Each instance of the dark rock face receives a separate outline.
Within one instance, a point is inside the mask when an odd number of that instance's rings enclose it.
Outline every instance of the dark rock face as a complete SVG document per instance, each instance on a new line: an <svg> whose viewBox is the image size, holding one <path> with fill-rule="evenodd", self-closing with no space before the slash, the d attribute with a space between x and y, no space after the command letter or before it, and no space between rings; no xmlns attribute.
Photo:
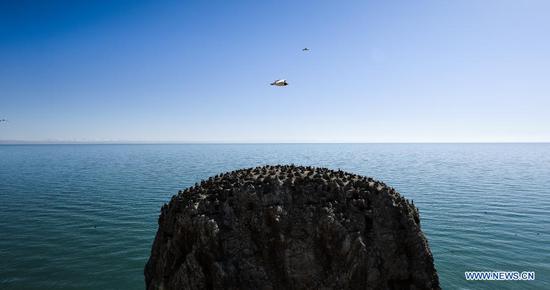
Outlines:
<svg viewBox="0 0 550 290"><path fill-rule="evenodd" d="M151 289L439 289L439 282L428 243L421 231L418 210L393 189L373 179L349 173L321 168L290 166L267 166L240 170L213 177L179 193L161 211L159 227L145 271L146 288Z"/></svg>

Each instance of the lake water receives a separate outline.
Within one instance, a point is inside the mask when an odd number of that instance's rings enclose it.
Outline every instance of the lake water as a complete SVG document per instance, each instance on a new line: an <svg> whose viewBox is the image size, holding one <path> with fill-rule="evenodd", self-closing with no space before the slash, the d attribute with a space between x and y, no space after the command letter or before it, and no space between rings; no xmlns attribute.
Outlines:
<svg viewBox="0 0 550 290"><path fill-rule="evenodd" d="M429 241L443 289L550 289L550 144L355 144L197 145L0 145L0 289L144 289L143 271L157 227L157 220L160 208L177 191L220 172L266 164L295 164L320 166L349 171L376 178L394 187L420 209L422 227ZM465 281L464 270L536 271L536 281Z"/></svg>

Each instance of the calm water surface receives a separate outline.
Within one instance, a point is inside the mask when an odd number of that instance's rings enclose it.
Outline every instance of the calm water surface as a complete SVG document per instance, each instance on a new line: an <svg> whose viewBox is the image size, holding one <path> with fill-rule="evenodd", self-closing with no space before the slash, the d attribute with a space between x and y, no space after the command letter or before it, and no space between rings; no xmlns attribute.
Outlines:
<svg viewBox="0 0 550 290"><path fill-rule="evenodd" d="M290 163L338 168L377 178L394 187L406 197L413 200L420 210L422 226L431 246L443 289L550 289L550 144L299 144L267 145L0 145L0 289L144 289L143 271L156 230L159 209L175 192L200 180L224 171L267 164ZM463 278L466 270L536 271L536 280L525 282L468 282Z"/></svg>

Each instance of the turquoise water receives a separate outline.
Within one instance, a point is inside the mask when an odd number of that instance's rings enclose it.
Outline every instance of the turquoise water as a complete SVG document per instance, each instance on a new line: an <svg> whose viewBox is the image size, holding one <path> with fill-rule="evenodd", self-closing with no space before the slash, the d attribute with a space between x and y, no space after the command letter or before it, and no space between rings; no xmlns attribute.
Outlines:
<svg viewBox="0 0 550 290"><path fill-rule="evenodd" d="M143 267L148 257L161 205L180 189L187 187L204 178L225 171L265 164L290 163L338 168L377 178L394 187L419 207L424 231L432 249L443 289L550 289L550 144L288 144L281 145L0 145L0 289L144 289ZM468 282L463 278L466 270L536 271L536 281Z"/></svg>

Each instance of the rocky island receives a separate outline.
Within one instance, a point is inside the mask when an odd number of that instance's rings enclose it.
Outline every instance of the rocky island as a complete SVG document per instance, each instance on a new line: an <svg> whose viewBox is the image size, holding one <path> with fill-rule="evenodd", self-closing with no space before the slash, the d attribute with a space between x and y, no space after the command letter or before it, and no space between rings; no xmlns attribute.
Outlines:
<svg viewBox="0 0 550 290"><path fill-rule="evenodd" d="M383 183L370 178L338 170L290 165L242 169L214 176L178 193L161 211L158 230L153 245L150 258L145 267L145 281L147 290L166 289L440 289L431 251L421 229L418 209L392 188Z"/></svg>

